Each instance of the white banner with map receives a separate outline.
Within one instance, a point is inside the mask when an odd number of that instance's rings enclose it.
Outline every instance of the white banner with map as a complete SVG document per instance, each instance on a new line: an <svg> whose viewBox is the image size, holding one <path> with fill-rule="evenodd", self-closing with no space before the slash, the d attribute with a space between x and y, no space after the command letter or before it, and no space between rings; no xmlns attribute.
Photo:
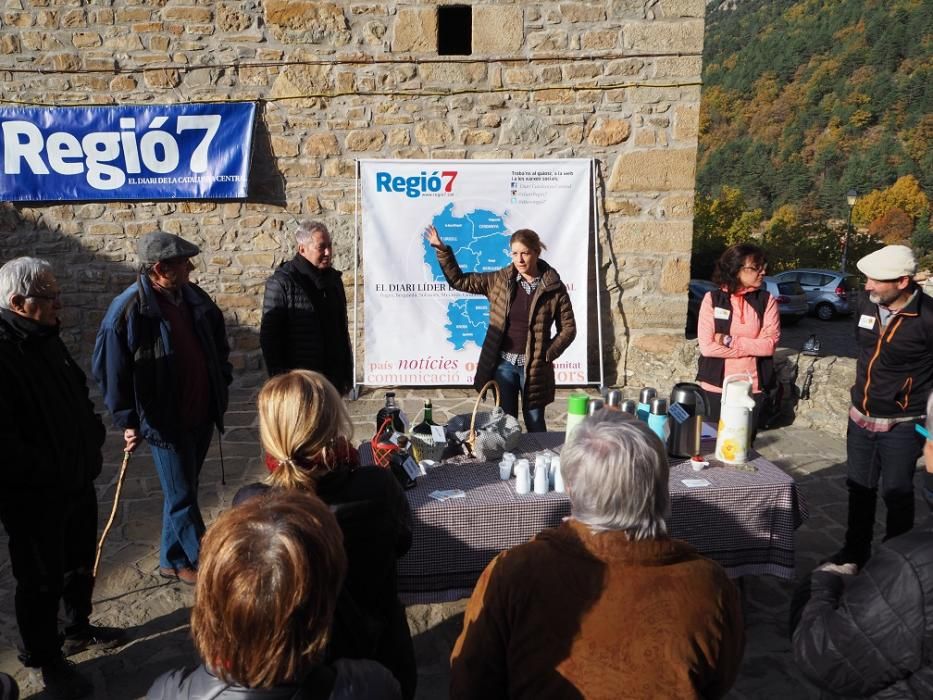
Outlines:
<svg viewBox="0 0 933 700"><path fill-rule="evenodd" d="M485 297L457 292L448 286L432 249L423 236L426 226L434 224L444 242L452 247L464 272L495 271L510 263L509 236L520 227L535 230L547 248L540 256L558 271L570 294L577 327L577 338L555 363L557 384L580 385L587 383L587 263L590 238L591 186L591 160L554 160L460 161L412 160L361 160L359 173L362 208L362 236L364 332L363 383L372 386L399 385L471 385L488 323L489 305Z"/></svg>

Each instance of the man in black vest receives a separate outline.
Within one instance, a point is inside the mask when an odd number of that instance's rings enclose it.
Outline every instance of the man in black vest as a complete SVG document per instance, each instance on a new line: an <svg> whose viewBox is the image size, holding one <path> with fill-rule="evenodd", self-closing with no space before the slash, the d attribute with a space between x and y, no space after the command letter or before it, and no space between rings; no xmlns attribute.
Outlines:
<svg viewBox="0 0 933 700"><path fill-rule="evenodd" d="M347 319L347 302L340 271L333 268L333 244L327 227L322 222L306 221L301 223L296 233L297 253L293 259L282 264L268 280L266 284L260 332L260 344L269 376L295 369L310 369L325 375L342 395L348 393L353 385L353 366Z"/></svg>
<svg viewBox="0 0 933 700"><path fill-rule="evenodd" d="M858 351L855 383L852 388L847 435L847 466L848 514L845 544L830 560L837 565L854 564L860 569L870 557L879 480L887 509L885 540L909 531L914 523L914 474L925 440L914 428L923 418L927 399L933 386L933 300L922 292L913 279L917 267L912 251L905 245L889 245L859 260L856 267L867 277L865 293L860 296L857 314L856 341ZM928 479L926 492L928 501L932 495Z"/></svg>

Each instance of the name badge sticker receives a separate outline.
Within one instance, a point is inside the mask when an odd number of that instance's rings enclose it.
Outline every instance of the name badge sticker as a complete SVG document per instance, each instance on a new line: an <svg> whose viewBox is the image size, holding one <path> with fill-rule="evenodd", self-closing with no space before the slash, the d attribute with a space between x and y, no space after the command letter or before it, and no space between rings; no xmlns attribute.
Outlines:
<svg viewBox="0 0 933 700"><path fill-rule="evenodd" d="M714 319L728 320L731 315L731 310L729 309L718 307L714 307Z"/></svg>
<svg viewBox="0 0 933 700"><path fill-rule="evenodd" d="M874 326L876 319L874 316L863 314L860 318L858 324L859 327L864 329L871 330Z"/></svg>
<svg viewBox="0 0 933 700"><path fill-rule="evenodd" d="M405 471L410 478L415 479L422 475L421 469L418 464L410 455L405 460L402 465Z"/></svg>
<svg viewBox="0 0 933 700"><path fill-rule="evenodd" d="M672 417L680 424L682 423L690 417L689 413L678 403L672 403L668 409L668 415Z"/></svg>

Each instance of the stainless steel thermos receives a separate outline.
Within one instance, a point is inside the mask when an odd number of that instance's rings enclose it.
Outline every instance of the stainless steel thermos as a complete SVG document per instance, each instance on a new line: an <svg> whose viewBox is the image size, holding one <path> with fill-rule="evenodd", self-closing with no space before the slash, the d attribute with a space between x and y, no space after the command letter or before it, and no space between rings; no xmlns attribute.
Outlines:
<svg viewBox="0 0 933 700"><path fill-rule="evenodd" d="M686 382L674 384L667 409L669 432L667 443L670 456L689 458L700 453L700 440L702 432L702 422L708 411L702 390L697 384Z"/></svg>

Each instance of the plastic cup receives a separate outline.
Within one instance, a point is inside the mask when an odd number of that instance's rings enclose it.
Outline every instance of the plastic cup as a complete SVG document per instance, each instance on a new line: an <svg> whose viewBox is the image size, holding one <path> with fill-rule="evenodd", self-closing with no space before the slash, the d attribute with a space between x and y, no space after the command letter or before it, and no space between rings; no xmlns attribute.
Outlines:
<svg viewBox="0 0 933 700"><path fill-rule="evenodd" d="M515 466L516 486L516 493L521 494L528 494L531 490L530 467L528 460L523 459L517 461Z"/></svg>

